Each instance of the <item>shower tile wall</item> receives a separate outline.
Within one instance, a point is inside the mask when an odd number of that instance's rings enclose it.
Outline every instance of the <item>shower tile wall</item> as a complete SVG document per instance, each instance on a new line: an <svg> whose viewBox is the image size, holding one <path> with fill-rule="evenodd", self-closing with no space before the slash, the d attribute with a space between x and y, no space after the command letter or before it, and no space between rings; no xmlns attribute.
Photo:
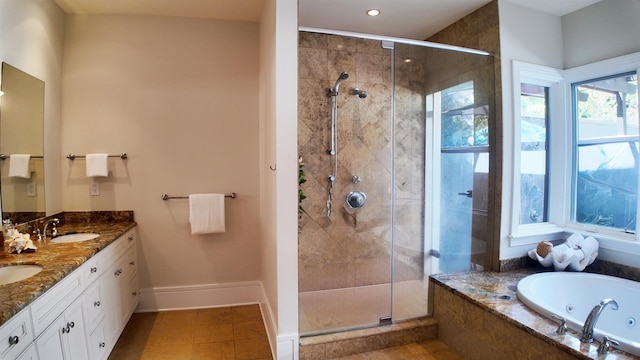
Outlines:
<svg viewBox="0 0 640 360"><path fill-rule="evenodd" d="M299 32L298 152L303 161L307 182L301 186L307 198L302 204L305 211L300 220L299 247L299 291L304 292L390 283L391 249L392 123L391 104L392 88L391 51L381 47L381 42L333 35ZM396 251L401 259L396 265L396 279L422 279L422 242L424 139L423 106L421 101L412 105L419 113L407 117L408 124L399 125L396 136L403 137L403 144L397 151L413 155L395 163L397 183L403 183L397 189L403 200L397 203ZM327 216L328 175L333 172L331 157L327 153L330 144L331 100L327 93L342 71L349 73L349 78L341 83L338 99L338 174L334 188L333 211L331 218ZM347 193L355 190L364 191L367 196L366 204L356 211L348 209L344 199ZM349 93L357 86L369 94L364 100ZM351 180L355 174L363 180L356 185ZM412 112L409 108L400 110L406 113Z"/></svg>

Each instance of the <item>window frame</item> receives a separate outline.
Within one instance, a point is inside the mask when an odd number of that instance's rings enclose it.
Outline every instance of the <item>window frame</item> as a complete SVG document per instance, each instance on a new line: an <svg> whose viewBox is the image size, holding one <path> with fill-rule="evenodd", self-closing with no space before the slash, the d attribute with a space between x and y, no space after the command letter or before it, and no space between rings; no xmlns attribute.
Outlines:
<svg viewBox="0 0 640 360"><path fill-rule="evenodd" d="M511 181L511 209L503 213L510 216L508 234L509 247L532 246L543 240L557 240L566 238L567 234L575 232L593 236L599 241L601 257L623 264L636 264L640 255L640 228L633 235L612 229L585 224L579 224L573 221L573 194L577 180L575 171L577 131L573 115L572 84L617 74L634 71L640 76L640 52L639 52L565 70L513 61L512 68L513 118L512 144L513 155L505 154L505 162L511 155L512 170L507 181ZM550 135L549 153L554 153L549 158L549 192L550 201L548 222L542 223L519 225L520 198L520 83L530 83L536 85L549 86L550 107L549 111ZM564 121L553 121L560 118Z"/></svg>
<svg viewBox="0 0 640 360"><path fill-rule="evenodd" d="M636 243L640 242L640 229L636 229L635 234L623 232L619 229L610 228L591 224L585 224L577 223L574 219L575 207L574 190L577 183L577 171L575 171L577 158L577 132L576 121L573 110L574 105L572 99L574 90L572 85L580 83L623 73L635 71L638 76L640 73L640 53L636 53L629 55L602 61L566 70L564 75L565 83L565 95L568 100L566 106L567 112L571 124L572 160L571 166L572 174L570 193L572 197L571 202L572 207L570 210L571 220L567 222L566 226L567 230L572 231L589 233L595 236L616 240L632 242ZM640 210L637 215L636 224L640 224L637 217L640 217ZM636 207L640 209L640 198ZM640 183L639 185L638 194L640 194Z"/></svg>
<svg viewBox="0 0 640 360"><path fill-rule="evenodd" d="M512 143L513 155L512 160L513 172L512 181L510 235L513 245L519 245L518 242L536 243L539 235L559 233L563 231L562 227L566 221L565 210L568 204L564 195L567 182L557 181L566 177L566 161L568 148L566 142L558 141L564 137L558 135L567 134L565 121L556 121L564 117L564 104L563 71L558 69L516 61L512 62L513 81L513 124ZM549 117L547 130L550 134L547 153L561 154L563 156L547 156L548 184L547 192L549 200L547 212L547 221L533 224L519 224L521 204L520 198L521 138L521 87L523 83L545 87L548 91L548 106L547 113ZM562 199L559 207L556 199Z"/></svg>

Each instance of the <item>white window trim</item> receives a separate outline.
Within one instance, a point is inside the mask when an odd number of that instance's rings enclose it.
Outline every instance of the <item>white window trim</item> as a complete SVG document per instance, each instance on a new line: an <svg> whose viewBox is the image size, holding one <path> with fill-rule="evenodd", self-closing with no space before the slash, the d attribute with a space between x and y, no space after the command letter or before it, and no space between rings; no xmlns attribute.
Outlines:
<svg viewBox="0 0 640 360"><path fill-rule="evenodd" d="M572 172L574 151L572 141L563 141L572 138L574 125L572 120L571 84L624 72L635 71L640 75L640 52L570 69L563 70L516 61L512 62L513 120L512 148L513 152L511 162L513 166L511 181L512 185L509 238L509 247L516 247L536 244L542 240L556 240L565 238L568 233L575 232L593 236L600 242L600 258L622 264L637 266L640 254L640 228L634 236L602 227L590 226L574 223L570 219L572 199ZM553 202L549 207L548 222L536 224L519 225L520 197L520 95L520 86L523 82L550 88L550 121L549 130L552 134L548 150L554 152L550 159L549 170L552 175L549 182L549 197ZM505 161L509 161L508 154L505 154ZM554 119L565 119L565 121L554 121Z"/></svg>
<svg viewBox="0 0 640 360"><path fill-rule="evenodd" d="M521 83L525 83L549 88L549 111L550 121L548 131L553 134L562 134L567 131L565 122L555 121L553 120L563 118L564 105L563 88L563 70L516 61L512 62L513 92L513 126L512 143L513 155L511 160L513 168L513 175L511 179L511 202L510 237L512 246L538 242L537 235L546 235L563 232L562 226L566 221L564 217L566 207L569 203L562 201L562 206L555 204L547 209L548 215L548 222L522 225L519 223L520 215L520 167L521 153L520 149L521 119ZM561 141L557 141L560 137L552 136L551 141L548 145L548 150L560 155L551 157L549 165L550 172L562 174L567 171L564 162L568 154L569 147ZM554 182L553 178L560 179L565 177L552 177L549 182L549 199L564 198L565 189L567 184L560 182Z"/></svg>

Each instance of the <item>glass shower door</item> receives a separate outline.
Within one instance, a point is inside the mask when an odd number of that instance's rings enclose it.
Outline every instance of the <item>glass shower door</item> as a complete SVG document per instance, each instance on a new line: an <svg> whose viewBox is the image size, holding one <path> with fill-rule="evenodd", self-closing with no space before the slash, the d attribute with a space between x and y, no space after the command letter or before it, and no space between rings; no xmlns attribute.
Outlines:
<svg viewBox="0 0 640 360"><path fill-rule="evenodd" d="M434 213L433 248L432 255L438 259L432 263L432 272L456 272L483 269L486 249L486 228L488 213L488 189L489 155L487 129L488 109L486 105L478 105L475 100L476 91L473 81L468 81L443 90L427 98L433 103L434 141L434 173L438 191L434 193L435 204L439 204L439 213Z"/></svg>

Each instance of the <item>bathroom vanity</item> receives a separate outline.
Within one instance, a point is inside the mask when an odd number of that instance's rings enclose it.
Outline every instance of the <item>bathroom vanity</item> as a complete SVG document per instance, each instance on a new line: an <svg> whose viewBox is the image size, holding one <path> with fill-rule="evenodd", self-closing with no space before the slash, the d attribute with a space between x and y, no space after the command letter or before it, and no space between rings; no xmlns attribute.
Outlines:
<svg viewBox="0 0 640 360"><path fill-rule="evenodd" d="M105 221L74 224L72 213L60 228L60 233L79 232L91 232L101 234L96 239L64 243L54 243L49 240L35 243L38 249L35 253L18 255L3 253L0 257L0 267L21 264L36 264L43 268L41 272L24 280L0 286L0 359L106 359L138 303L138 291L136 249L136 225L133 219L113 222Z"/></svg>

